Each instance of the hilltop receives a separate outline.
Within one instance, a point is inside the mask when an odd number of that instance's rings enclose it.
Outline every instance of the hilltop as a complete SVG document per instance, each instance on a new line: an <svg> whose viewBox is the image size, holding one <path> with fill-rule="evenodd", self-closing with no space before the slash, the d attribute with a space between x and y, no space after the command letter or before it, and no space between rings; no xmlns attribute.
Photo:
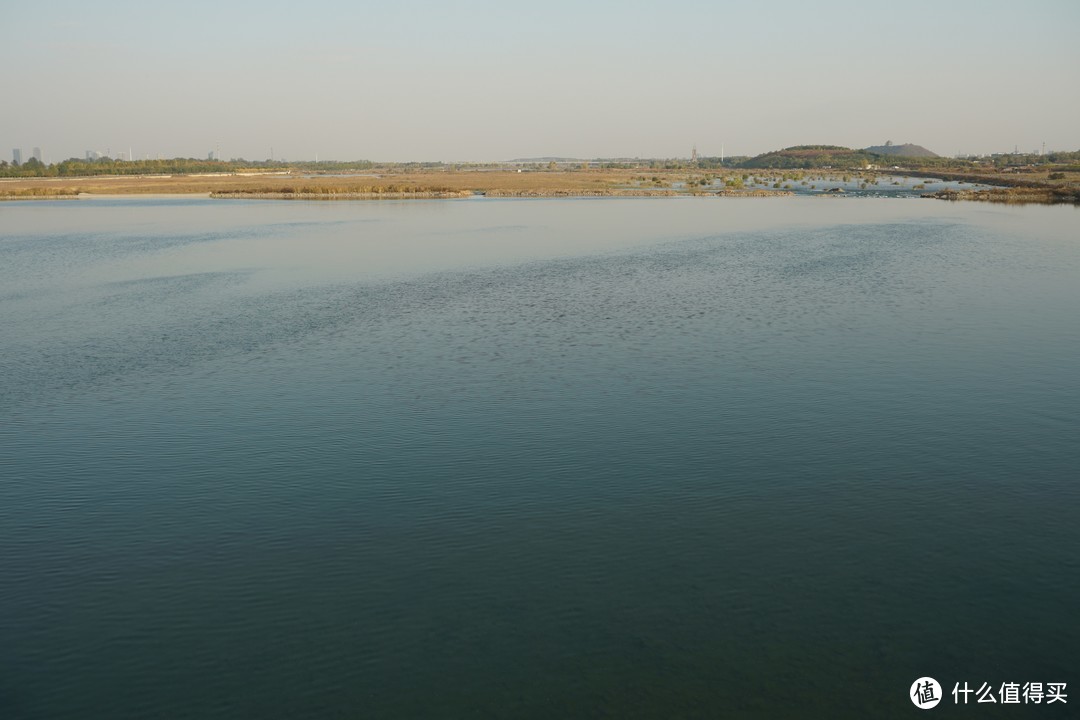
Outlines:
<svg viewBox="0 0 1080 720"><path fill-rule="evenodd" d="M875 154L900 157L917 158L934 158L939 157L937 154L919 145L908 143L899 145L895 145L887 141L885 145L867 147L864 151Z"/></svg>
<svg viewBox="0 0 1080 720"><path fill-rule="evenodd" d="M946 160L924 147L912 144L894 145L890 142L880 146L874 146L863 149L854 149L841 146L827 145L800 145L766 153L729 165L746 168L799 169L861 169L872 165L891 164L898 158L916 158L922 161Z"/></svg>
<svg viewBox="0 0 1080 720"><path fill-rule="evenodd" d="M762 154L740 163L741 167L750 168L773 168L777 169L794 168L862 168L877 161L878 157L866 151L831 145L801 145Z"/></svg>

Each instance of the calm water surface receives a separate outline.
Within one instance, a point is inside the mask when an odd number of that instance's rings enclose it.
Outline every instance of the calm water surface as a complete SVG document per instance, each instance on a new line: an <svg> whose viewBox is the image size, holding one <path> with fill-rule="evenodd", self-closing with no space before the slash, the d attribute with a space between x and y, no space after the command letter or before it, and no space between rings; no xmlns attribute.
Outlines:
<svg viewBox="0 0 1080 720"><path fill-rule="evenodd" d="M1080 699L1080 485L1080 213L1071 207L1011 207L870 198L492 200L318 203L139 198L0 204L0 719L9 720L187 718L530 718L907 717L918 711L905 697L915 677L935 676L949 692L955 683L1070 682L1070 705L938 707L947 716L1064 718Z"/></svg>

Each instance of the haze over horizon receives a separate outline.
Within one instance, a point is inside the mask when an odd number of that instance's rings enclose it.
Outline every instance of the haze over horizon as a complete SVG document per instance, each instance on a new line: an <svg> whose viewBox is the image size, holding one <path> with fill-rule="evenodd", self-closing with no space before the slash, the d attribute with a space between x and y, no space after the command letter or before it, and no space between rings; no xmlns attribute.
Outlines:
<svg viewBox="0 0 1080 720"><path fill-rule="evenodd" d="M584 7L561 0L544 3L323 3L314 9L283 2L150 4L113 0L92 4L62 0L47 4L8 4L0 10L5 36L0 59L11 72L1 87L7 110L0 115L0 158L11 161L11 149L41 147L46 163L112 148L112 155L205 157L210 150L224 158L285 159L490 161L526 157L687 157L693 144L702 156L757 154L797 144L832 144L854 147L911 142L941 154L1080 149L1080 47L1072 40L1080 25L1080 4L1066 0L1039 0L1020 7L1007 2L908 2L901 7L854 2L744 4L596 2Z"/></svg>

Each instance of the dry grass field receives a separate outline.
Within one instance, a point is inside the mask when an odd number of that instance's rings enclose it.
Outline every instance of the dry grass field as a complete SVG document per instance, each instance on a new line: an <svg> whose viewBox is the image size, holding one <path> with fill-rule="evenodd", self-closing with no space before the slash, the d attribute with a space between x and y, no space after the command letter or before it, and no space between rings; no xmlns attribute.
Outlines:
<svg viewBox="0 0 1080 720"><path fill-rule="evenodd" d="M608 170L572 171L516 172L494 171L452 171L417 173L376 172L369 176L314 176L266 174L246 175L124 176L81 178L33 178L0 180L0 195L17 196L89 194L94 195L135 194L202 194L235 192L254 193L310 193L314 194L409 193L501 190L506 191L609 191L633 185L633 178L641 176L641 171ZM686 171L677 173L679 179L686 178Z"/></svg>

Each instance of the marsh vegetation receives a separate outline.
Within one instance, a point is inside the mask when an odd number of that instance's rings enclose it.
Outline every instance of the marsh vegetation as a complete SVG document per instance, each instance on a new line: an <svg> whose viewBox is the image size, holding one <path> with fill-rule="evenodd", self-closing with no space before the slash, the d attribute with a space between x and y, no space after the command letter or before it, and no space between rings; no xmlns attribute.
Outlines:
<svg viewBox="0 0 1080 720"><path fill-rule="evenodd" d="M612 195L708 195L823 194L839 186L851 193L877 195L908 195L924 191L932 197L950 186L968 183L1049 191L1040 193L1022 192L1026 203L1038 197L1053 198L1052 202L1075 202L1080 190L1080 170L1043 168L1039 173L1005 173L990 169L928 173L925 168L909 170L840 170L784 168L760 168L750 173L734 168L724 171L696 169L652 169L644 174L640 168L582 168L579 164L550 170L547 165L510 170L488 166L436 167L412 164L378 167L365 174L286 172L223 173L172 175L126 175L73 178L31 177L0 179L0 198L57 198L84 195L141 194L200 194L220 197L323 199L455 198L476 194L497 197L607 196ZM1004 197L1000 192L989 197Z"/></svg>

